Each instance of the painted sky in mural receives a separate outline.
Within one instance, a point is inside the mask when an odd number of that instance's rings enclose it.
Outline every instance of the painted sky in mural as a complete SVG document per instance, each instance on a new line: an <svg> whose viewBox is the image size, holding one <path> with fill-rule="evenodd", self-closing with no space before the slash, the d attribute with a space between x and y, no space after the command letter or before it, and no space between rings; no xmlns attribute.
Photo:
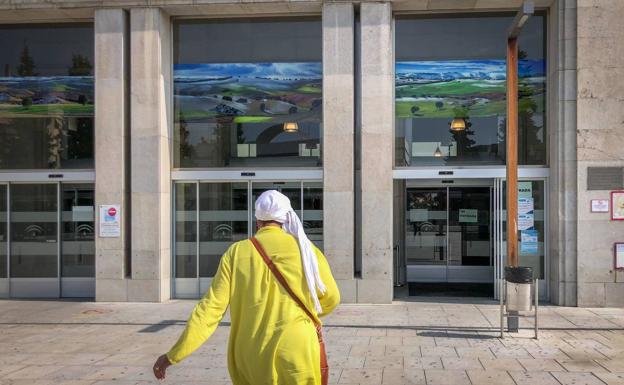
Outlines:
<svg viewBox="0 0 624 385"><path fill-rule="evenodd" d="M437 61L397 62L395 67L396 105L396 115L400 118L432 118L477 117L504 115L506 108L505 102L506 84L506 64L504 60L449 60ZM545 80L545 62L541 60L520 60L519 67L520 112L527 111L534 113L542 113L544 108Z"/></svg>
<svg viewBox="0 0 624 385"><path fill-rule="evenodd" d="M174 94L177 107L177 118L192 121L228 117L239 123L255 123L293 121L320 120L322 101L322 64L318 62L305 62L303 63L220 63L198 64L175 64L174 69Z"/></svg>

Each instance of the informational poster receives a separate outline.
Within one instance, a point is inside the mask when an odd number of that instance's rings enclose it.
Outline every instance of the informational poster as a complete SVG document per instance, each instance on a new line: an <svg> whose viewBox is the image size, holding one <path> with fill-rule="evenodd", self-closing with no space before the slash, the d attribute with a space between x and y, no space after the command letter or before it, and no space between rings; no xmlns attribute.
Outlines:
<svg viewBox="0 0 624 385"><path fill-rule="evenodd" d="M459 222L468 223L477 223L478 221L478 210L476 209L459 209Z"/></svg>
<svg viewBox="0 0 624 385"><path fill-rule="evenodd" d="M615 268L618 269L624 269L624 242L619 242L614 244L615 264Z"/></svg>
<svg viewBox="0 0 624 385"><path fill-rule="evenodd" d="M518 182L518 197L521 198L531 198L533 197L532 190L532 183L534 182L528 181L520 181L522 182Z"/></svg>
<svg viewBox="0 0 624 385"><path fill-rule="evenodd" d="M611 191L611 202L612 216L612 220L624 220L624 191Z"/></svg>
<svg viewBox="0 0 624 385"><path fill-rule="evenodd" d="M518 198L518 230L526 230L530 229L534 227L534 202L533 198L522 197L524 198Z"/></svg>
<svg viewBox="0 0 624 385"><path fill-rule="evenodd" d="M120 217L120 205L100 205L99 210L99 237L120 237L121 228Z"/></svg>
<svg viewBox="0 0 624 385"><path fill-rule="evenodd" d="M536 255L539 253L538 248L538 236L539 234L537 230L522 230L521 233L520 252L524 255Z"/></svg>
<svg viewBox="0 0 624 385"><path fill-rule="evenodd" d="M609 200L607 199L595 199L591 200L591 212L594 213L605 213L609 212Z"/></svg>
<svg viewBox="0 0 624 385"><path fill-rule="evenodd" d="M428 215L428 210L426 209L410 209L409 214L410 222L422 222L427 221L429 220Z"/></svg>

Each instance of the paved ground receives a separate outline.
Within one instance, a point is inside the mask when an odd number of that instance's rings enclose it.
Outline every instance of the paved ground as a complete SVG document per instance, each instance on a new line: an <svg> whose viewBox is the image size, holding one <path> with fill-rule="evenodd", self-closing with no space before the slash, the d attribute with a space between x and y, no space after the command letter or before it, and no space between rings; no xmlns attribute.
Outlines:
<svg viewBox="0 0 624 385"><path fill-rule="evenodd" d="M335 384L433 384L455 385L470 384L565 385L624 384L624 308L585 309L542 306L540 314L542 331L538 340L531 339L532 329L526 329L502 339L497 338L498 308L495 302L420 298L414 302L404 301L388 305L342 305L326 321L326 333L331 368L331 382ZM157 355L166 351L176 339L195 301L175 301L165 304L116 304L60 301L0 301L0 385L17 384L32 385L141 384L158 383L152 378L151 366ZM226 319L210 340L194 355L171 369L165 384L229 384L225 356L229 327ZM524 326L531 327L529 320L523 320Z"/></svg>

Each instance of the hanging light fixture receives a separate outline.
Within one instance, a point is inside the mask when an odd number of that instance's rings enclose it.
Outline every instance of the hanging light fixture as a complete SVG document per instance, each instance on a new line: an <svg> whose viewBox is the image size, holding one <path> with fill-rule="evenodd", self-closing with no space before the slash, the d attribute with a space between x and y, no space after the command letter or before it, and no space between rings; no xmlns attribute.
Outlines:
<svg viewBox="0 0 624 385"><path fill-rule="evenodd" d="M297 132L299 128L297 122L285 122L283 125L283 131L286 132L290 133Z"/></svg>
<svg viewBox="0 0 624 385"><path fill-rule="evenodd" d="M435 157L442 157L442 153L439 146L438 145L433 155Z"/></svg>
<svg viewBox="0 0 624 385"><path fill-rule="evenodd" d="M464 118L455 118L450 122L450 127L452 131L464 131L466 128L466 122Z"/></svg>

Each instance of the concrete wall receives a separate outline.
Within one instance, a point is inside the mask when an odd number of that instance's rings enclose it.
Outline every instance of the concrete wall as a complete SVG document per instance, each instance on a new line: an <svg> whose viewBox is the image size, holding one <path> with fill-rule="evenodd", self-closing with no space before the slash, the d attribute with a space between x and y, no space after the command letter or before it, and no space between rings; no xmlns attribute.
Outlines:
<svg viewBox="0 0 624 385"><path fill-rule="evenodd" d="M589 213L590 199L609 199L609 191L587 191L587 168L594 166L624 166L624 89L622 80L624 76L624 23L624 2L617 0L579 0L577 6L577 53L578 67L577 114L578 220L578 306L624 306L624 272L614 270L613 242L624 241L624 221L610 221L610 214Z"/></svg>

